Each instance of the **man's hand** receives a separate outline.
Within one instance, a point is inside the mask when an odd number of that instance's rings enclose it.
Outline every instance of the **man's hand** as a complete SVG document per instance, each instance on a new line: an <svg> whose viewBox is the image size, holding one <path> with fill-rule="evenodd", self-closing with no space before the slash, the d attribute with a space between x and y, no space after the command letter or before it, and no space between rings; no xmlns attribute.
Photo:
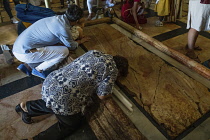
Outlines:
<svg viewBox="0 0 210 140"><path fill-rule="evenodd" d="M91 38L86 36L84 37L80 40L80 44L81 44L90 40Z"/></svg>
<svg viewBox="0 0 210 140"><path fill-rule="evenodd" d="M143 28L138 24L137 23L135 27L140 30Z"/></svg>

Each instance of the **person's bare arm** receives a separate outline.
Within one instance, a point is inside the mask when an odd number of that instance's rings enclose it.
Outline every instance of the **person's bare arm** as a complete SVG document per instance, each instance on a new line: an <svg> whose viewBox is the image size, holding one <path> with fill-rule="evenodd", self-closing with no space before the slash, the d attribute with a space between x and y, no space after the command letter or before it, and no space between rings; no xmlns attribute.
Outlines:
<svg viewBox="0 0 210 140"><path fill-rule="evenodd" d="M136 28L139 29L139 25L140 26L138 22L137 16L137 12L138 2L134 2L134 4L132 8L132 13L136 24Z"/></svg>
<svg viewBox="0 0 210 140"><path fill-rule="evenodd" d="M104 100L111 97L111 94L108 95L103 96L99 96L98 94L99 99Z"/></svg>
<svg viewBox="0 0 210 140"><path fill-rule="evenodd" d="M81 44L90 40L91 38L86 36L81 39L76 41L78 44Z"/></svg>

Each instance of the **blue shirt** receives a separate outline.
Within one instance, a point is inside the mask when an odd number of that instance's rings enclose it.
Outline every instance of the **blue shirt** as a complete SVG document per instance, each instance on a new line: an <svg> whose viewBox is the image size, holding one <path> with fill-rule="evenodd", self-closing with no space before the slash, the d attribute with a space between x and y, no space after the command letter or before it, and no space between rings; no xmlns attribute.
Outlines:
<svg viewBox="0 0 210 140"><path fill-rule="evenodd" d="M62 42L65 46L70 48L70 50L73 50L77 48L78 44L78 43L73 40L71 35L71 31L70 30L71 26L66 16L67 15L57 15L55 16L49 17L39 20L26 29L26 30L19 35L14 44L13 48L13 52L19 53L21 54L28 53L28 50L36 48L44 47L49 46Z"/></svg>
<svg viewBox="0 0 210 140"><path fill-rule="evenodd" d="M83 113L86 107L92 102L91 97L95 92L98 96L103 96L107 95L111 93L118 74L118 70L112 56L95 50L93 50L88 52L76 59L71 63L64 67L49 74L45 80L42 87L42 99L46 102L46 106L54 111L55 114L64 115L72 115L81 112Z"/></svg>

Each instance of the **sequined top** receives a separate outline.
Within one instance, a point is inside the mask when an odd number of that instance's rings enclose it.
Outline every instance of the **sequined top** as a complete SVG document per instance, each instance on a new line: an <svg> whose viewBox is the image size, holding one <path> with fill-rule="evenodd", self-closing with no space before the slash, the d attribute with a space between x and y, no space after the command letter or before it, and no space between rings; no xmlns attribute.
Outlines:
<svg viewBox="0 0 210 140"><path fill-rule="evenodd" d="M45 80L42 87L42 99L46 102L46 106L54 111L55 114L64 115L72 115L80 112L84 112L86 106L87 106L92 102L91 97L95 92L98 96L103 96L107 95L111 93L118 74L118 70L112 56L95 50L92 50L77 58L73 62L66 66L62 68L52 72Z"/></svg>

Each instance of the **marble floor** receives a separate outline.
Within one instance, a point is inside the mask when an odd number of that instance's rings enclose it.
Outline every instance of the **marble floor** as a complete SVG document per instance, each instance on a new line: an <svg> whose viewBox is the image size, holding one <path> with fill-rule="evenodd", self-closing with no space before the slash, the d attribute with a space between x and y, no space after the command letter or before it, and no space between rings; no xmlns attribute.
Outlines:
<svg viewBox="0 0 210 140"><path fill-rule="evenodd" d="M43 80L34 76L28 77L24 74L20 72L15 68L21 63L17 60L11 65L5 63L3 53L0 48L0 118L0 140L17 140L33 136L49 127L51 125L56 121L55 117L53 116L45 116L35 121L40 123L35 123L31 125L27 125L23 123L19 115L14 111L14 107L21 101L36 99L40 97L41 84ZM176 23L165 23L163 27L155 27L154 24L157 19L153 10L154 8L154 1L150 8L146 10L145 14L148 18L148 23L141 26L143 27L142 31L146 33L170 47L182 53L186 53L184 47L187 42L187 31L186 27L187 11L187 3L184 4L183 18L179 19ZM126 97L134 106L134 112L128 112L125 108L120 102L116 100L116 101L137 127L147 139L154 140L170 139L153 123L151 123L150 119L137 107L134 105L132 98ZM176 139L195 140L210 140L210 112L208 112L195 124L179 135ZM4 22L0 24L0 44L13 44L17 36L16 30L17 26L15 24L11 24L9 19L5 12L3 14L4 18ZM199 46L204 50L196 52L202 62L210 59L210 50L209 46L210 38L210 32L201 32L200 36L198 37L197 44ZM92 140L97 139L87 122L84 122L84 126L82 128L66 139L76 140ZM51 5L54 10L59 10L59 2L55 2ZM15 16L15 12L13 8L13 13ZM119 15L119 11L117 11ZM48 119L44 118L48 117Z"/></svg>

